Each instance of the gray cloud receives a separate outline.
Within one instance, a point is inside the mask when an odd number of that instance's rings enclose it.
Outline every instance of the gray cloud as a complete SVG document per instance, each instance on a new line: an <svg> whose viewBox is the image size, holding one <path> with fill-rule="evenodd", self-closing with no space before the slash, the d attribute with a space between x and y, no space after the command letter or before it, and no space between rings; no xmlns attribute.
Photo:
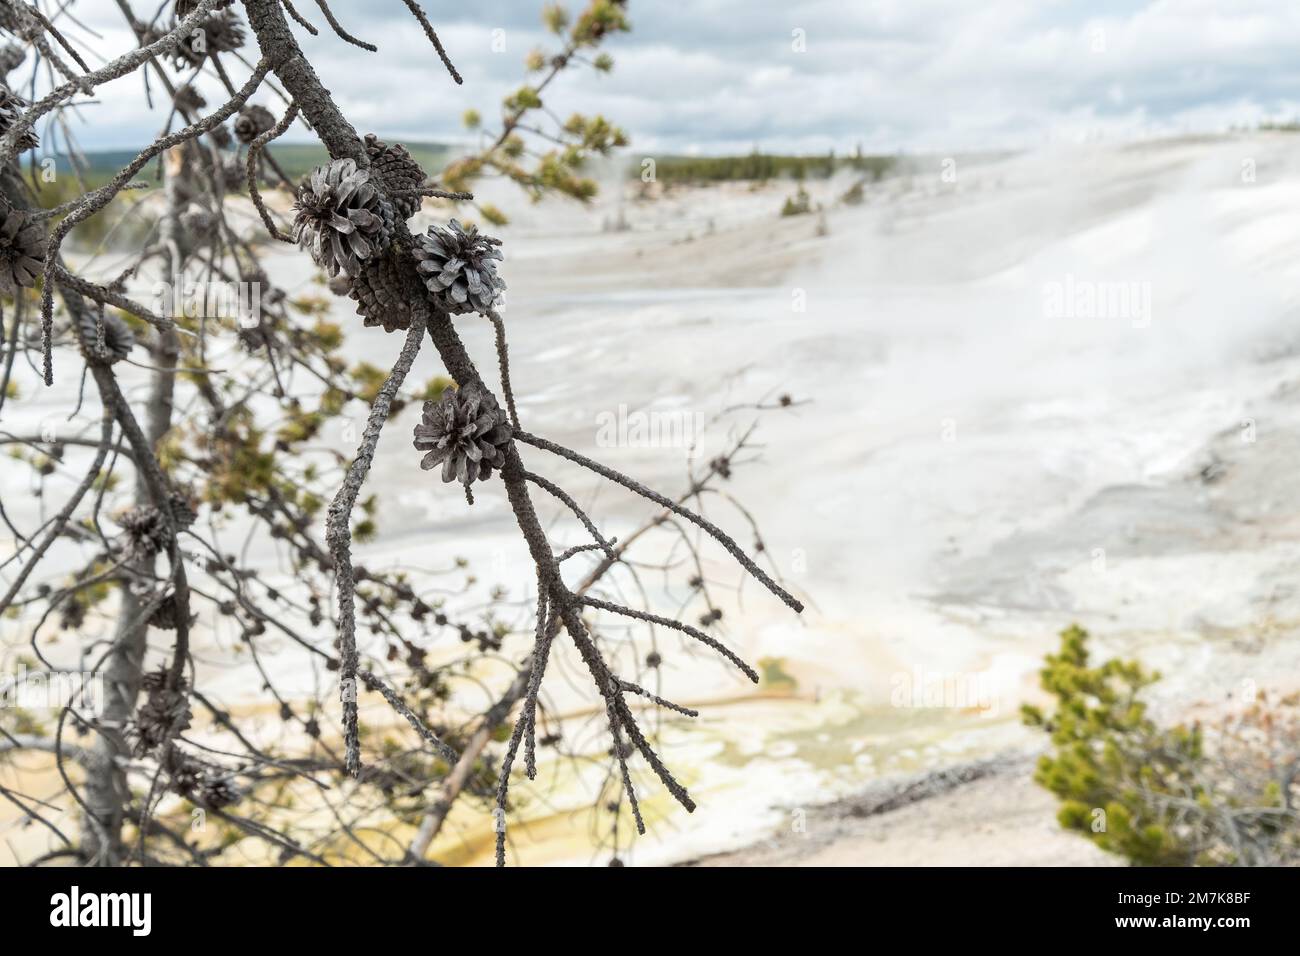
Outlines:
<svg viewBox="0 0 1300 956"><path fill-rule="evenodd" d="M962 0L887 0L784 2L777 0L631 0L632 34L614 38L608 48L618 63L609 77L584 70L567 75L548 92L547 105L562 116L574 110L605 113L632 133L634 151L845 150L860 142L870 150L946 150L1033 145L1056 140L1213 129L1296 115L1300 96L1300 12L1290 0L1007 0L981 5ZM333 0L332 6L348 30L379 45L377 56L348 46L327 31L300 39L326 82L359 127L386 135L425 139L464 139L458 117L471 106L491 116L503 95L523 81L522 57L544 40L537 5L521 0L489 0L472 5L439 1L424 4L467 83L454 87L400 0ZM154 133L163 116L142 123L137 111L140 80L134 76L105 88L100 105L87 108L76 133L86 148L136 145ZM92 44L100 52L120 50L127 41L112 4L82 0L72 8L80 20L103 35ZM493 52L494 31L500 30L506 49ZM69 26L69 34L91 44L88 33ZM321 20L310 3L302 11Z"/></svg>

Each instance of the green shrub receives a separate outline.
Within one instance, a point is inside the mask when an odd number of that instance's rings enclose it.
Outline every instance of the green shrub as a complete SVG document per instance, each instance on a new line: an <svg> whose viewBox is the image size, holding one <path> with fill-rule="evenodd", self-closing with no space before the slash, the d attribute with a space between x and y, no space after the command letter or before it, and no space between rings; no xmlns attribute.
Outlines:
<svg viewBox="0 0 1300 956"><path fill-rule="evenodd" d="M1086 631L1073 625L1061 633L1060 651L1047 657L1040 681L1057 703L1050 715L1028 704L1022 710L1025 722L1048 732L1054 750L1040 759L1034 779L1062 800L1058 818L1062 826L1139 865L1267 865L1300 859L1300 820L1293 808L1300 795L1295 778L1300 764L1300 730L1295 697L1271 702L1257 694L1211 725L1160 727L1149 715L1140 693L1160 677L1133 661L1112 660L1090 666Z"/></svg>
<svg viewBox="0 0 1300 956"><path fill-rule="evenodd" d="M811 203L809 195L805 189L800 186L795 195L786 199L781 210L781 216L786 217L806 214L811 211Z"/></svg>

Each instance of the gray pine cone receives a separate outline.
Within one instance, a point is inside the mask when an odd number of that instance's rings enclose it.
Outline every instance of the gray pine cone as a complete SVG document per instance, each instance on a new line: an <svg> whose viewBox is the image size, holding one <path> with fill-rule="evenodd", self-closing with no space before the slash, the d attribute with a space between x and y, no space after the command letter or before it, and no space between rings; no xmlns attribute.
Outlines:
<svg viewBox="0 0 1300 956"><path fill-rule="evenodd" d="M1 3L0 8L0 28L23 40L33 40L44 32L40 23L21 5L10 3Z"/></svg>
<svg viewBox="0 0 1300 956"><path fill-rule="evenodd" d="M178 530L183 530L189 528L197 521L198 515L191 499L187 493L176 491L171 494L169 504L172 515L173 521Z"/></svg>
<svg viewBox="0 0 1300 956"><path fill-rule="evenodd" d="M219 148L224 149L229 147L232 141L230 130L225 124L219 124L208 130L208 136Z"/></svg>
<svg viewBox="0 0 1300 956"><path fill-rule="evenodd" d="M142 687L147 693L145 701L137 710L134 730L135 742L134 752L138 756L144 756L171 740L190 726L192 715L188 702L188 692L184 683L178 690L169 690L166 685L167 672L165 667L144 676Z"/></svg>
<svg viewBox="0 0 1300 956"><path fill-rule="evenodd" d="M31 287L43 272L46 249L46 238L44 228L25 212L0 203L0 215L4 216L0 231L0 291L11 293L18 287Z"/></svg>
<svg viewBox="0 0 1300 956"><path fill-rule="evenodd" d="M9 42L0 47L0 77L8 75L24 62L27 54L26 48L18 43Z"/></svg>
<svg viewBox="0 0 1300 956"><path fill-rule="evenodd" d="M414 427L414 448L426 452L420 467L427 471L441 464L443 482L458 481L467 486L476 480L485 480L491 477L493 468L501 468L505 461L504 451L513 433L506 417L493 396L474 382L460 389L448 389L438 401L424 403L422 421Z"/></svg>
<svg viewBox="0 0 1300 956"><path fill-rule="evenodd" d="M395 262L391 254L383 254L369 259L359 275L352 280L346 294L357 302L356 312L364 317L363 324L368 327L382 326L386 332L409 329L410 319L410 307L403 289L411 289L400 264Z"/></svg>
<svg viewBox="0 0 1300 956"><path fill-rule="evenodd" d="M152 627L164 630L177 630L181 618L179 605L174 594L168 594L150 616L148 623ZM192 613L188 622L192 625L199 617Z"/></svg>
<svg viewBox="0 0 1300 956"><path fill-rule="evenodd" d="M167 595L151 615L148 622L150 626L164 630L176 630L179 622L178 608L174 595Z"/></svg>
<svg viewBox="0 0 1300 956"><path fill-rule="evenodd" d="M154 693L163 689L167 686L168 674L168 669L166 665L160 665L153 670L143 673L141 677L141 691L147 694ZM183 676L180 685L182 689L188 688L188 683Z"/></svg>
<svg viewBox="0 0 1300 956"><path fill-rule="evenodd" d="M503 258L497 241L479 233L474 225L466 229L455 219L451 219L448 227L430 226L426 234L419 236L413 253L419 261L418 268L427 287L438 303L452 313L478 312L486 314L493 310L506 284L497 274L494 260Z"/></svg>
<svg viewBox="0 0 1300 956"><path fill-rule="evenodd" d="M60 627L64 630L77 630L84 624L86 613L86 605L80 601L74 599L64 602L60 617Z"/></svg>
<svg viewBox="0 0 1300 956"><path fill-rule="evenodd" d="M210 809L221 809L239 802L243 796L243 791L230 776L225 775L205 774L196 798L201 803Z"/></svg>
<svg viewBox="0 0 1300 956"><path fill-rule="evenodd" d="M221 161L221 165L218 171L220 180L226 192L240 192L246 188L247 178L246 166L237 155L229 155ZM229 134L227 130L225 142L229 143ZM217 127L218 130L225 127Z"/></svg>
<svg viewBox="0 0 1300 956"><path fill-rule="evenodd" d="M188 239L202 239L214 235L218 229L218 220L215 214L195 203L191 203L177 218Z"/></svg>
<svg viewBox="0 0 1300 956"><path fill-rule="evenodd" d="M171 540L167 525L161 513L152 505L138 505L128 509L116 518L116 522L123 530L123 535L127 551L131 558L138 559L151 557L167 549Z"/></svg>
<svg viewBox="0 0 1300 956"><path fill-rule="evenodd" d="M341 271L354 278L361 272L361 264L387 243L389 231L382 199L370 179L368 170L358 169L352 159L340 159L315 169L301 184L295 207L293 237L332 278Z"/></svg>
<svg viewBox="0 0 1300 956"><path fill-rule="evenodd" d="M183 796L189 797L201 781L202 766L181 755L179 750L172 747L170 753L172 757L167 769L172 781L172 789Z"/></svg>
<svg viewBox="0 0 1300 956"><path fill-rule="evenodd" d="M231 11L225 10L210 15L202 21L198 27L179 38L173 54L173 62L178 69L200 66L209 55L237 50L244 44L246 35L244 26L238 15Z"/></svg>
<svg viewBox="0 0 1300 956"><path fill-rule="evenodd" d="M28 103L4 87L0 85L0 135L6 134L19 118L20 114L27 109ZM19 153L39 147L39 138L34 129L28 128L17 139L16 148Z"/></svg>
<svg viewBox="0 0 1300 956"><path fill-rule="evenodd" d="M196 113L206 105L206 100L196 88L189 84L184 84L177 89L174 98L174 104L178 110Z"/></svg>
<svg viewBox="0 0 1300 956"><path fill-rule="evenodd" d="M422 197L415 191L423 186L427 177L424 171L401 144L387 145L372 134L365 134L365 146L371 163L370 170L373 179L388 193L395 208L404 220L414 215L421 207Z"/></svg>
<svg viewBox="0 0 1300 956"><path fill-rule="evenodd" d="M269 345L273 340L272 334L263 325L256 327L241 327L237 334L239 345L250 354L256 353L259 349Z"/></svg>
<svg viewBox="0 0 1300 956"><path fill-rule="evenodd" d="M250 143L260 135L274 127L277 120L268 108L258 105L251 105L241 109L233 125L234 136L242 143L246 144Z"/></svg>
<svg viewBox="0 0 1300 956"><path fill-rule="evenodd" d="M130 353L134 344L134 334L124 321L117 316L109 313L88 311L83 314L80 324L80 330L84 353L89 359L104 361L110 364L126 358ZM102 324L103 332L103 349L99 350L99 344L97 324Z"/></svg>

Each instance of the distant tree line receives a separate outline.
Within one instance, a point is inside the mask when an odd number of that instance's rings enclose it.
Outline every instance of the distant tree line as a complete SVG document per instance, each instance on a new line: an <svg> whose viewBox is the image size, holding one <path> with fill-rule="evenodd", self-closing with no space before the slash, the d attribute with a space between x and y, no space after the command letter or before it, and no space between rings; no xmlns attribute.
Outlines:
<svg viewBox="0 0 1300 956"><path fill-rule="evenodd" d="M791 179L802 181L811 178L829 178L839 169L849 169L862 173L874 181L882 178L896 163L896 157L881 155L865 155L859 150L850 156L838 157L833 151L821 156L807 156L768 154L756 150L744 155L722 156L668 156L655 158L655 175L657 180L667 183L698 183L740 181L764 181L774 179ZM633 169L633 175L641 175L640 167Z"/></svg>

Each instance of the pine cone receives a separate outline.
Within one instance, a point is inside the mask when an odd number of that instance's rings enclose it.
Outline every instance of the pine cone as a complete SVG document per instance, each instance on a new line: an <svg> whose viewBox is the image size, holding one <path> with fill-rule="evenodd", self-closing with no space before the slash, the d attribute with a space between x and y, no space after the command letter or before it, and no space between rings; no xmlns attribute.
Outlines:
<svg viewBox="0 0 1300 956"><path fill-rule="evenodd" d="M197 800L211 809L221 809L236 803L243 797L243 791L236 785L231 777L223 775L219 776L210 774L205 776L200 786Z"/></svg>
<svg viewBox="0 0 1300 956"><path fill-rule="evenodd" d="M227 192L239 192L246 188L247 180L247 173L245 164L235 155L231 155L223 159L219 171L222 184ZM228 130L226 134L228 143L229 134Z"/></svg>
<svg viewBox="0 0 1300 956"><path fill-rule="evenodd" d="M334 295L342 297L347 295L352 291L353 281L345 273L331 278L327 281L327 286Z"/></svg>
<svg viewBox="0 0 1300 956"><path fill-rule="evenodd" d="M402 144L387 145L372 134L365 134L365 146L371 162L370 170L373 180L388 193L397 212L405 220L410 218L421 208L422 196L416 191L423 186L427 176Z"/></svg>
<svg viewBox="0 0 1300 956"><path fill-rule="evenodd" d="M269 332L260 326L258 327L241 327L237 334L238 342L243 349L250 354L254 354L260 349L269 345L272 340Z"/></svg>
<svg viewBox="0 0 1300 956"><path fill-rule="evenodd" d="M210 138L219 148L224 149L229 147L232 141L230 129L224 124L218 124L210 129L207 134Z"/></svg>
<svg viewBox="0 0 1300 956"><path fill-rule="evenodd" d="M164 630L176 630L180 619L178 604L174 594L168 594L152 613L148 622L150 626Z"/></svg>
<svg viewBox="0 0 1300 956"><path fill-rule="evenodd" d="M200 784L202 777L202 766L187 758L177 748L171 748L171 753L176 755L171 761L167 769L172 781L172 789L182 796L189 797Z"/></svg>
<svg viewBox="0 0 1300 956"><path fill-rule="evenodd" d="M192 202L178 217L178 222L188 238L199 239L215 235L218 228L218 221L216 216L208 210Z"/></svg>
<svg viewBox="0 0 1300 956"><path fill-rule="evenodd" d="M261 105L251 105L241 109L233 125L234 134L240 142L246 144L250 143L260 135L274 127L276 120L271 111Z"/></svg>
<svg viewBox="0 0 1300 956"><path fill-rule="evenodd" d="M414 448L427 452L421 462L421 468L428 471L441 463L443 482L458 481L467 486L474 481L490 479L493 468L502 468L505 460L504 450L511 437L511 428L493 396L474 382L462 388L445 391L441 399L424 403L422 422L414 428Z"/></svg>
<svg viewBox="0 0 1300 956"><path fill-rule="evenodd" d="M506 285L497 274L494 260L503 259L497 240L479 234L475 225L465 230L456 219L452 219L448 227L430 226L427 233L418 237L413 253L419 261L418 268L428 288L438 303L452 313L478 312L484 314L492 311Z"/></svg>
<svg viewBox="0 0 1300 956"><path fill-rule="evenodd" d="M177 630L181 617L179 604L174 594L169 594L155 610L151 615L148 622L150 626L164 630ZM197 615L191 615L189 622L191 626L197 619Z"/></svg>
<svg viewBox="0 0 1300 956"><path fill-rule="evenodd" d="M44 31L41 24L29 13L24 9L24 5L19 5L11 3L2 3L0 7L0 28L22 39L30 41L41 35Z"/></svg>
<svg viewBox="0 0 1300 956"><path fill-rule="evenodd" d="M152 505L138 505L127 510L117 517L116 522L122 529L129 556L135 559L148 558L167 549L171 540L169 531L161 513Z"/></svg>
<svg viewBox="0 0 1300 956"><path fill-rule="evenodd" d="M172 790L184 797L190 796L204 779L201 775L201 768L196 762L187 761L179 761L172 771Z"/></svg>
<svg viewBox="0 0 1300 956"><path fill-rule="evenodd" d="M382 326L386 332L408 329L410 322L410 308L407 295L402 292L409 287L400 264L388 253L367 260L359 275L352 279L347 295L357 302L357 313L363 316L365 327Z"/></svg>
<svg viewBox="0 0 1300 956"><path fill-rule="evenodd" d="M167 672L165 667L145 675L141 687L147 691L146 699L137 711L133 734L135 738L134 753L138 756L149 754L185 730L190 726L192 714L188 701L188 690L184 683L176 690L168 689L166 683Z"/></svg>
<svg viewBox="0 0 1300 956"><path fill-rule="evenodd" d="M20 66L25 60L27 52L25 47L12 41L0 47L0 77L6 76Z"/></svg>
<svg viewBox="0 0 1300 956"><path fill-rule="evenodd" d="M0 201L0 212L4 217L0 230L0 291L11 293L18 287L31 287L43 272L46 249L46 239L43 227L22 210L13 209Z"/></svg>
<svg viewBox="0 0 1300 956"><path fill-rule="evenodd" d="M0 85L0 135L6 134L19 118L20 114L27 109L28 103L4 87ZM34 129L28 128L17 138L16 151L21 152L37 148L39 144L39 138Z"/></svg>
<svg viewBox="0 0 1300 956"><path fill-rule="evenodd" d="M168 675L168 669L164 666L160 666L154 670L144 673L141 678L141 690L147 693L152 693L160 690L166 687Z"/></svg>
<svg viewBox="0 0 1300 956"><path fill-rule="evenodd" d="M354 278L361 272L361 263L387 244L389 231L382 199L372 183L367 170L359 170L352 159L341 159L317 168L302 182L294 208L296 213L292 236L332 278L341 271Z"/></svg>
<svg viewBox="0 0 1300 956"><path fill-rule="evenodd" d="M189 84L184 84L177 89L174 98L174 103L177 109L185 112L196 113L206 106L206 100L196 88Z"/></svg>
<svg viewBox="0 0 1300 956"><path fill-rule="evenodd" d="M60 627L64 630L75 630L80 628L85 621L86 607L81 601L73 599L63 603L60 618Z"/></svg>
<svg viewBox="0 0 1300 956"><path fill-rule="evenodd" d="M244 26L237 14L227 10L209 15L193 30L179 38L173 54L173 61L178 70L202 65L207 56L237 50L244 44L246 36Z"/></svg>
<svg viewBox="0 0 1300 956"><path fill-rule="evenodd" d="M197 520L198 516L191 499L187 493L176 491L171 494L169 504L174 524L178 530L183 530L192 526Z"/></svg>
<svg viewBox="0 0 1300 956"><path fill-rule="evenodd" d="M111 364L126 358L130 353L134 344L134 333L120 317L102 311L98 312L86 311L80 321L80 330L83 352L88 359L102 361ZM97 325L102 325L103 334L102 351L100 351Z"/></svg>

